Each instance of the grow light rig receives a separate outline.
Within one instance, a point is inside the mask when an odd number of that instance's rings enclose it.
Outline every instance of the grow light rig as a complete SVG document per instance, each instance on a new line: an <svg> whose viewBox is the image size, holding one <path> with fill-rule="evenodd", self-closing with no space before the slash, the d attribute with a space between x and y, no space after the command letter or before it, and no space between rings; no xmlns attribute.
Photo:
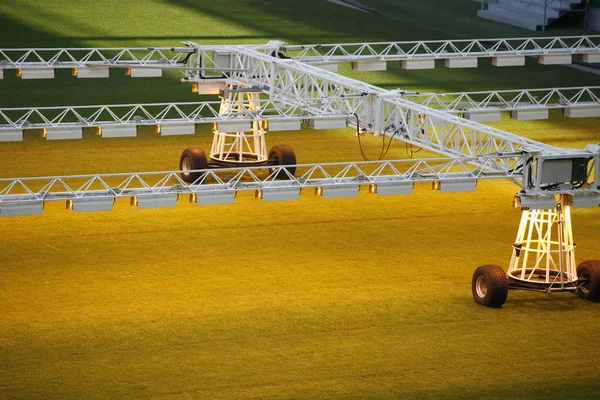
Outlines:
<svg viewBox="0 0 600 400"><path fill-rule="evenodd" d="M185 149L180 158L180 171L59 177L0 179L0 215L41 214L44 201L63 200L74 211L110 210L116 197L129 197L138 208L174 206L178 195L186 194L197 204L231 203L236 190L253 190L265 201L297 199L300 188L313 188L325 198L356 196L360 186L366 186L379 195L412 193L413 182L431 182L438 191L472 191L479 179L508 179L521 186L514 203L524 211L507 276L500 267L486 265L475 270L472 285L475 302L496 308L505 302L508 289L536 290L545 292L570 291L595 302L600 300L600 261L585 261L576 268L569 208L600 206L600 145L592 144L581 150L557 148L476 123L408 100L401 91L390 91L342 76L331 71L338 62L351 62L358 71L384 69L387 62L400 61L405 69L429 68L436 59L445 59L448 67L472 67L477 57L491 57L494 66L519 65L526 55L538 56L541 64L567 64L573 54L582 54L589 62L600 59L600 37L584 37L427 42L302 46L288 46L275 40L265 45L223 46L202 46L189 41L181 48L149 49L22 49L0 50L2 72L14 68L22 79L52 78L55 68L71 68L78 78L107 77L109 68L126 68L131 77L161 76L162 70L171 68L183 71L183 82L192 83L193 90L201 94L220 94L221 101L176 104L30 108L0 109L0 140L22 140L24 129L43 129L47 139L82 138L83 127L95 127L103 137L135 136L138 125L157 125L162 135L194 133L196 124L214 123L213 143L208 158L202 149ZM317 130L352 126L364 132L389 136L443 155L444 159L379 161L370 173L362 163L298 164L292 149L284 145L276 146L267 153L265 135L268 130L297 130L304 121ZM224 180L213 169L224 168L233 178ZM269 175L264 179L257 170L269 166Z"/></svg>

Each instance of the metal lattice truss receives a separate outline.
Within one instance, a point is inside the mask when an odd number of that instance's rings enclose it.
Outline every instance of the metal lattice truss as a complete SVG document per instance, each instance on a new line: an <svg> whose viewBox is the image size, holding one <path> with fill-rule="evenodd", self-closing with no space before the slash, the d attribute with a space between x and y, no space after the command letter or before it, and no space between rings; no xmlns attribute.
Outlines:
<svg viewBox="0 0 600 400"><path fill-rule="evenodd" d="M377 135L385 135L448 157L439 171L431 167L430 160L412 160L416 173L407 179L405 170L399 169L384 178L393 184L429 179L447 188L458 178L469 181L458 184L459 190L471 190L475 180L496 177L518 181L529 202L534 197L553 197L555 193L574 194L585 192L594 196L591 203L600 198L600 184L597 178L600 167L600 146L589 146L582 150L557 148L483 125L406 99L400 91L391 91L348 78L298 60L281 57L282 42L271 42L264 46L200 46L189 42L177 52L187 55L182 59L185 82L217 84L229 90L259 90L261 105L252 104L242 107L220 107L221 113L207 103L81 107L1 110L5 123L0 132L37 124L49 124L55 129L83 126L197 123L212 118L214 122L260 121L273 118L300 118L309 122L325 117L329 123L324 128L352 126ZM121 174L122 182L107 183L101 175L82 177L51 177L39 190L31 189L24 179L9 179L0 193L0 203L59 199L76 200L79 195L90 192L92 183L99 182L102 187L94 194L100 198L157 196L210 191L259 190L266 194L273 189L298 188L315 186L330 192L350 184L373 183L372 176L359 163L346 163L336 174L328 173L323 164L307 166L309 175L298 171L294 179L286 168L289 179L275 181L273 173L264 181L250 167L230 170L239 180L226 181L210 170L206 175L218 183L202 182L197 188L184 184L175 172L163 173L155 183L149 183L139 174ZM567 48L563 40L550 41L571 52L588 49L595 37L578 39ZM525 44L516 48L523 54L539 40L527 39ZM66 183L70 178L84 180L77 190ZM26 197L11 197L19 186ZM135 191L129 191L132 181L141 184ZM214 67L219 72L208 77L206 71ZM310 172L321 172L320 180L314 180ZM542 49L551 50L555 45L545 44ZM55 188L57 184L66 185L62 191ZM237 110L232 114L227 114L227 110Z"/></svg>
<svg viewBox="0 0 600 400"><path fill-rule="evenodd" d="M78 200L140 196L162 196L188 194L208 195L226 191L269 191L295 190L311 188L335 188L341 186L358 190L359 186L378 185L389 188L397 187L407 194L411 192L414 183L433 182L435 189L444 190L443 184L448 184L450 192L454 188L451 183L466 185L473 191L477 180L496 179L510 179L518 183L522 180L523 174L519 167L518 157L507 155L500 157L508 162L499 162L499 157L477 157L478 168L473 166L474 158L411 160L302 164L291 167L296 169L295 175L290 174L289 166L276 166L270 174L263 168L256 167L198 170L206 172L195 182L187 183L181 179L178 171L114 174L108 174L0 179L0 204L65 200ZM279 179L282 175L288 178Z"/></svg>
<svg viewBox="0 0 600 400"><path fill-rule="evenodd" d="M109 67L114 68L129 68L133 67L171 69L184 69L187 64L187 59L191 52L189 47L172 47L168 48L42 48L0 49L0 69L8 69L87 68ZM212 64L215 52L223 46L203 46L202 50L198 50L194 53ZM217 67L203 66L208 70L221 70ZM251 46L258 50L264 47L262 44Z"/></svg>
<svg viewBox="0 0 600 400"><path fill-rule="evenodd" d="M304 120L310 115L310 119L324 119L345 117L347 113L340 113L342 99L331 97L317 103L312 99L280 100L232 100L205 102L101 105L95 106L80 106L21 108L12 108L0 109L0 136L3 129L33 129L71 127L85 127L139 125L155 125L159 124L172 125L215 123L233 120L238 121L246 121L265 120L269 121Z"/></svg>
<svg viewBox="0 0 600 400"><path fill-rule="evenodd" d="M376 60L395 61L418 59L432 59L493 57L502 56L519 56L523 55L537 56L553 54L591 54L600 53L600 35L593 36L544 37L536 38L508 38L422 41L364 43L330 44L296 45L288 45L283 48L295 60L311 63L323 63Z"/></svg>
<svg viewBox="0 0 600 400"><path fill-rule="evenodd" d="M594 87L578 87L512 90L444 93L408 93L403 96L408 100L429 107L452 113L462 112L466 110L482 110L490 108L505 110L514 110L522 108L536 108L559 109L571 107L586 108L600 108L600 87Z"/></svg>
<svg viewBox="0 0 600 400"><path fill-rule="evenodd" d="M245 72L231 72L228 81L247 86L264 85L268 88L271 100L301 98L313 98L316 102L331 96L345 100L338 103L342 108L336 111L341 114L358 116L360 126L376 134L383 134L397 138L446 156L455 157L468 157L501 153L515 153L525 149L534 150L547 154L576 154L577 150L561 149L505 132L409 101L403 98L401 93L384 89L342 76L313 66L309 66L294 60L281 60L247 49L240 49L233 55L234 65L244 66Z"/></svg>
<svg viewBox="0 0 600 400"><path fill-rule="evenodd" d="M267 45L251 45L235 46L258 50L275 50L275 54L279 54L306 63L332 63L375 60L392 61L423 59L469 58L530 55L535 56L558 54L600 54L600 35L555 37L477 39L363 43L295 45L285 45L281 42L272 42ZM180 69L188 62L189 46L178 48L48 48L0 49L0 69L79 68L109 67L114 68L129 68L134 67L167 69L171 68ZM223 46L202 46L200 50L205 70L222 70L215 61Z"/></svg>

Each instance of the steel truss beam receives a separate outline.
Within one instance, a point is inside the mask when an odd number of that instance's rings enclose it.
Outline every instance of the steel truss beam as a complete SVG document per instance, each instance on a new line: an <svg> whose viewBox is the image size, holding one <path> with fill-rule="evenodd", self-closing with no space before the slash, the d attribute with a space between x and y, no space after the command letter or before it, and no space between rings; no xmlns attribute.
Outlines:
<svg viewBox="0 0 600 400"><path fill-rule="evenodd" d="M384 134L450 157L465 157L506 152L514 153L526 149L539 151L546 154L577 154L576 150L558 148L541 143L470 121L403 99L401 92L390 91L292 60L281 60L247 49L231 49L233 64L243 71L228 73L228 81L241 85L266 85L269 89L268 94L272 100L302 98L325 99L330 96L344 99L339 105L344 107L336 111L342 114L350 115L354 113L359 117L361 127L377 134Z"/></svg>
<svg viewBox="0 0 600 400"><path fill-rule="evenodd" d="M600 107L600 85L590 87L578 87L508 90L443 93L406 93L403 98L419 104L446 112L457 113L467 110L482 110L490 108L505 110L514 110L524 108L536 108L559 109L573 107Z"/></svg>
<svg viewBox="0 0 600 400"><path fill-rule="evenodd" d="M0 49L0 69L39 69L56 68L60 69L79 68L97 68L101 67L120 68L138 67L183 70L187 64L190 54L196 55L206 60L209 65L214 63L214 52L219 50L223 46L204 46L191 52L189 47L137 48L28 48ZM265 45L248 45L259 52ZM205 69L221 71L220 67L216 66L205 66Z"/></svg>
<svg viewBox="0 0 600 400"><path fill-rule="evenodd" d="M4 69L33 68L60 68L105 67L121 67L136 66L168 68L173 67L181 68L187 54L179 52L173 52L174 48L34 48L30 49L24 48L22 49L0 49L0 67Z"/></svg>
<svg viewBox="0 0 600 400"><path fill-rule="evenodd" d="M270 174L260 167L248 167L213 170L200 170L207 172L194 183L188 184L179 177L180 171L38 177L0 179L0 207L9 204L46 201L91 199L178 194L207 194L223 191L246 191L259 190L268 191L294 188L298 189L377 184L386 185L408 185L411 189L413 183L426 182L446 183L455 182L472 182L489 179L510 179L518 183L524 177L519 165L524 155L477 157L478 168L473 166L474 158L402 160L391 161L302 164L296 166L296 176L291 175L286 166L277 166ZM283 175L287 175L287 179L276 179Z"/></svg>
<svg viewBox="0 0 600 400"><path fill-rule="evenodd" d="M259 48L240 46L201 46L188 42L180 52L191 56L185 58L185 81L201 83L207 80L203 68L210 65L226 66L215 79L223 83L241 88L260 88L273 104L298 104L299 100L311 102L311 106L300 110L300 115L305 114L307 119L315 118L314 113L326 109L329 115L342 115L356 125L368 131L393 137L451 158L450 163L463 159L474 168L507 178L506 171L523 175L522 187L527 195L546 196L545 192L550 191L554 194L587 191L597 191L600 187L597 177L600 166L600 147L590 147L585 150L562 149L524 138L451 115L404 99L399 91L390 91L358 81L291 59L275 58L282 46L282 42L272 42ZM155 115L149 113L152 124L158 121L157 116L167 115L171 110L177 114L176 108L166 105L171 109ZM326 184L343 185L346 181L333 179ZM212 64L206 62L212 50ZM486 161L490 157L498 161L491 164ZM45 123L56 121L46 118ZM526 45L518 51L528 50ZM242 118L248 118L249 113Z"/></svg>
<svg viewBox="0 0 600 400"><path fill-rule="evenodd" d="M396 61L418 59L474 58L481 57L514 56L539 56L553 54L600 54L600 34L591 36L576 36L556 37L473 39L421 41L391 42L328 44L298 45L287 45L282 48L295 60L311 63L325 63L375 60Z"/></svg>
<svg viewBox="0 0 600 400"><path fill-rule="evenodd" d="M395 61L419 59L473 58L506 56L568 54L591 54L600 55L600 34L591 36L576 36L529 38L503 38L391 42L295 45L284 45L280 41L276 51L284 52L293 59L308 63L322 63L378 60L383 61ZM136 67L170 69L169 68L181 69L189 53L187 48L166 48L42 48L0 49L0 69L76 68L99 67ZM204 68L211 69L208 64L213 64L215 51L221 50L223 46L201 46L202 58L210 61ZM236 46L259 50L274 47L271 43L267 45L248 45ZM222 70L217 66L212 70Z"/></svg>
<svg viewBox="0 0 600 400"><path fill-rule="evenodd" d="M331 97L318 102L313 99L277 100L230 100L206 102L162 103L138 104L120 104L114 105L10 108L0 109L0 137L3 130L18 129L32 129L73 127L86 127L134 125L155 125L159 124L174 125L210 123L230 121L251 121L260 120L275 121L337 118L346 117L346 113L340 113L342 99ZM219 110L222 105L225 111Z"/></svg>

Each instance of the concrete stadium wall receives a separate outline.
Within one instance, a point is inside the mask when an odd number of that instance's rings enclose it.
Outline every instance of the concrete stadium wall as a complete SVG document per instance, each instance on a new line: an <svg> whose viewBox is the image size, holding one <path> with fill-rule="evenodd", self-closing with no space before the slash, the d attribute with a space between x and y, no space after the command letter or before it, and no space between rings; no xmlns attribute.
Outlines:
<svg viewBox="0 0 600 400"><path fill-rule="evenodd" d="M590 2L590 6L587 17L586 27L592 29L600 31L600 0L593 0Z"/></svg>

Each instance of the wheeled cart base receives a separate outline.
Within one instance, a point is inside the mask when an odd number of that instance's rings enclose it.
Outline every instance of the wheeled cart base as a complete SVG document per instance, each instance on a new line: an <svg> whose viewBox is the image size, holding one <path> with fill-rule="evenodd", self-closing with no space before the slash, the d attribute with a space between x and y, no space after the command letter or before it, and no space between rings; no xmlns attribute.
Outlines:
<svg viewBox="0 0 600 400"><path fill-rule="evenodd" d="M483 265L476 269L472 279L472 293L476 303L490 307L501 307L507 299L508 290L526 290L546 293L565 292L577 293L581 298L600 303L600 260L587 260L576 266L570 211L571 198L567 195L559 195L554 209L523 210L510 264L507 272L495 265Z"/></svg>

